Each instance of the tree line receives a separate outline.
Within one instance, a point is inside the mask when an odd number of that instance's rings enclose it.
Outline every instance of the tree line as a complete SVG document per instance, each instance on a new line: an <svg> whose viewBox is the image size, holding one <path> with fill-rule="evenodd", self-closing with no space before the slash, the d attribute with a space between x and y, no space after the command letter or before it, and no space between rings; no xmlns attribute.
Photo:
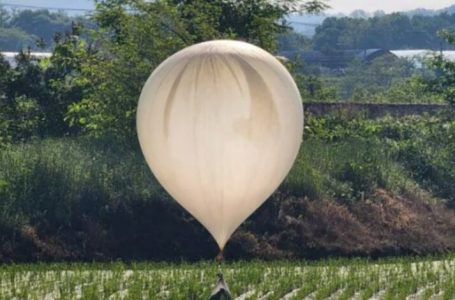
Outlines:
<svg viewBox="0 0 455 300"><path fill-rule="evenodd" d="M2 60L0 78L0 103L2 118L0 134L3 140L22 141L32 136L62 136L85 132L109 134L120 136L135 136L134 122L136 105L142 86L152 70L170 55L187 46L210 39L241 39L252 43L274 53L278 46L277 35L289 29L279 21L289 12L298 10L317 11L325 6L319 1L300 2L287 0L274 3L264 0L237 1L167 0L150 2L139 0L105 0L97 2L96 10L90 20L97 28L88 28L81 23L73 22L65 33L55 34L52 39L53 53L51 58L38 61L25 50L18 57L18 66L12 69ZM51 18L64 16L36 12L32 14ZM19 21L12 18L8 24L15 24Z"/></svg>
<svg viewBox="0 0 455 300"><path fill-rule="evenodd" d="M87 18L81 17L71 17L63 12L51 12L45 9L39 10L27 10L11 11L4 8L0 2L0 51L17 51L29 48L36 50L51 50L54 46L54 35L58 33L64 33L71 30L71 25L73 22L82 23L87 27L92 26Z"/></svg>
<svg viewBox="0 0 455 300"><path fill-rule="evenodd" d="M437 34L442 29L453 31L455 30L455 14L444 13L434 16L425 16L419 15L409 16L399 13L393 13L381 16L376 16L369 18L358 18L344 17L340 18L332 17L325 19L321 26L316 28L316 32L312 39L312 45L314 49L323 51L353 49L371 49L375 48L390 49L429 49L438 50L442 48L451 50L453 46L447 44L445 40L440 38Z"/></svg>

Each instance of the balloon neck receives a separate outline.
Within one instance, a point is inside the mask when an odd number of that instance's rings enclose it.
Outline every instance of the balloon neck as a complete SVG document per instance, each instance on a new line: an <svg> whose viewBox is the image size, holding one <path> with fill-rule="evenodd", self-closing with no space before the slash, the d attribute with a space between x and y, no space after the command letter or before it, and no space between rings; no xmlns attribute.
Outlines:
<svg viewBox="0 0 455 300"><path fill-rule="evenodd" d="M221 249L219 253L216 257L216 262L220 265L224 262L225 258L224 260L224 249Z"/></svg>

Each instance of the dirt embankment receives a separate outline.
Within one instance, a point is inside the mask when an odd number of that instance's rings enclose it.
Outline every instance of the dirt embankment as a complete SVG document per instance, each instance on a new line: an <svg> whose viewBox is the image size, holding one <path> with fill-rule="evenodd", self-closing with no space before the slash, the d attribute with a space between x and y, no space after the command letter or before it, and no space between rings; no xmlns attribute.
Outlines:
<svg viewBox="0 0 455 300"><path fill-rule="evenodd" d="M441 203L431 203L414 195L410 195L406 197L397 197L383 190L377 190L374 199L345 204L338 203L331 201L312 201L305 199L287 198L274 205L265 206L253 216L253 220L236 233L228 250L231 255L260 256L265 258L282 257L310 257L315 258L329 256L380 256L412 254L417 255L443 253L455 250L455 211L447 208ZM276 220L272 226L260 226L262 222L270 222Z"/></svg>
<svg viewBox="0 0 455 300"><path fill-rule="evenodd" d="M239 229L228 244L225 252L227 259L247 258L320 258L330 256L369 256L374 257L411 254L418 255L443 253L455 250L455 211L446 207L443 203L414 195L399 197L378 189L371 199L350 203L339 203L332 201L316 201L277 194L270 199L250 218ZM92 217L76 213L68 226L55 227L43 220L33 224L25 224L17 228L0 224L0 262L14 261L111 260L115 259L134 260L184 260L214 259L218 250L216 244L204 228L176 204L169 200L163 201L151 200L138 202L127 205L121 201L109 208L105 215Z"/></svg>

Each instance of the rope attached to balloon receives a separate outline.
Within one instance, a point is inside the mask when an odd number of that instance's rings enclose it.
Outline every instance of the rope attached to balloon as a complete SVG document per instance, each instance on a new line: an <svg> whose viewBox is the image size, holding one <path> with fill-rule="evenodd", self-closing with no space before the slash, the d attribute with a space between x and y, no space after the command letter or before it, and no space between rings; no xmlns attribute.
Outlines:
<svg viewBox="0 0 455 300"><path fill-rule="evenodd" d="M215 259L217 264L218 269L217 276L218 277L216 285L211 294L209 298L209 300L228 300L232 299L232 297L228 286L224 279L223 273L222 270L222 265L224 261L224 257L223 250L220 250L219 254L217 255Z"/></svg>

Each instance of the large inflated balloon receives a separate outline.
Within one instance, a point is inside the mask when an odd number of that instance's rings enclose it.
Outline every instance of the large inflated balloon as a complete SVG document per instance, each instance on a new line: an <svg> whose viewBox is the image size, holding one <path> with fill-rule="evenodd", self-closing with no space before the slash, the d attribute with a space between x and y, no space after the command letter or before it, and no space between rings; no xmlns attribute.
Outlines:
<svg viewBox="0 0 455 300"><path fill-rule="evenodd" d="M282 64L268 52L245 42L221 40L201 43L184 49L165 60L152 74L144 86L139 102L137 114L137 127L141 148L152 171L164 189L209 230L221 249L238 226L268 198L287 175L297 155L302 138L303 122L303 111L299 92L291 76Z"/></svg>

